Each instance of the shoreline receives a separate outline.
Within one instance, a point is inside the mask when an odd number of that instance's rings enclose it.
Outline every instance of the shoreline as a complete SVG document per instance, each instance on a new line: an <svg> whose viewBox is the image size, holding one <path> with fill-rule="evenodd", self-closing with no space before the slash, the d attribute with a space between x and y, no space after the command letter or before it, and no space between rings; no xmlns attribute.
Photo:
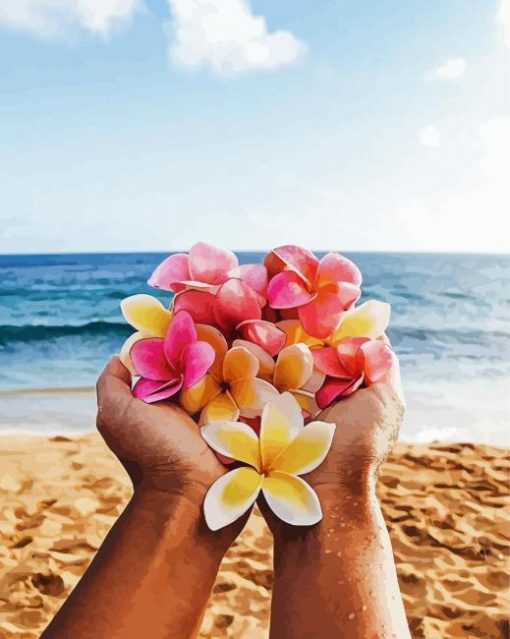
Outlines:
<svg viewBox="0 0 510 639"><path fill-rule="evenodd" d="M438 442L470 442L510 448L510 404L507 399L510 395L510 386L506 395L506 380L501 387L490 386L484 389L482 394L475 394L471 385L452 384L446 393L444 384L406 383L405 390L407 405L407 413L398 441L419 444ZM87 385L82 386L0 389L0 434L56 435L60 434L65 436L85 434L95 430L96 406L95 387Z"/></svg>

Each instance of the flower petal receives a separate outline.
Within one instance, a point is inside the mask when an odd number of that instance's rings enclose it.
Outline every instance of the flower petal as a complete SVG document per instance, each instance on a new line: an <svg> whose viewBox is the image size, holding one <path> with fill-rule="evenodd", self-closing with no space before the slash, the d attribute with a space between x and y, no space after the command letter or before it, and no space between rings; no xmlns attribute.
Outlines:
<svg viewBox="0 0 510 639"><path fill-rule="evenodd" d="M164 339L152 337L137 341L132 347L130 353L132 363L136 374L144 378L160 382L177 378L177 373L169 364L165 356L164 349Z"/></svg>
<svg viewBox="0 0 510 639"><path fill-rule="evenodd" d="M141 294L137 294L123 299L120 304L122 313L127 322L136 329L149 333L155 337L164 337L167 328L171 317L170 311L166 309L160 301L151 295Z"/></svg>
<svg viewBox="0 0 510 639"><path fill-rule="evenodd" d="M219 285L210 284L194 280L183 280L178 282L174 282L172 285L172 291L176 293L180 293L184 291L194 289L199 290L206 291L210 293L216 294Z"/></svg>
<svg viewBox="0 0 510 639"><path fill-rule="evenodd" d="M275 309L282 309L299 307L309 302L314 299L315 294L308 291L303 280L298 274L293 271L284 271L277 274L270 280L267 291L267 295L270 306Z"/></svg>
<svg viewBox="0 0 510 639"><path fill-rule="evenodd" d="M348 372L348 376L353 377L357 377L362 374L365 361L364 355L361 346L365 343L369 341L369 339L364 337L350 337L342 339L338 344L336 348L339 360L343 368Z"/></svg>
<svg viewBox="0 0 510 639"><path fill-rule="evenodd" d="M172 283L191 279L189 271L189 259L187 254L177 253L168 257L158 265L148 280L148 284L153 287L165 290L172 290Z"/></svg>
<svg viewBox="0 0 510 639"><path fill-rule="evenodd" d="M301 388L310 378L313 371L314 359L310 350L305 344L295 344L286 347L279 353L276 362L273 384L282 392L288 390L297 389Z"/></svg>
<svg viewBox="0 0 510 639"><path fill-rule="evenodd" d="M240 323L236 328L242 336L245 339L256 344L265 350L269 355L273 357L282 349L285 344L286 338L285 333L272 322L264 320L247 320Z"/></svg>
<svg viewBox="0 0 510 639"><path fill-rule="evenodd" d="M353 284L349 283L340 283L338 286L338 295L343 305L343 309L347 310L351 308L361 296L361 292L360 288Z"/></svg>
<svg viewBox="0 0 510 639"><path fill-rule="evenodd" d="M239 324L248 319L260 319L261 315L261 309L255 293L244 283L240 280L232 278L226 281L219 289L215 299L214 308L215 323L224 331L231 331Z"/></svg>
<svg viewBox="0 0 510 639"><path fill-rule="evenodd" d="M257 358L248 350L242 347L237 346L230 349L225 356L223 364L223 380L230 383L237 380L256 377L259 369L259 363Z"/></svg>
<svg viewBox="0 0 510 639"><path fill-rule="evenodd" d="M250 378L252 379L236 380L230 384L230 391L237 406L239 407L241 416L249 418L253 418L259 416L265 404L273 400L278 397L278 392L273 385L266 381L258 378Z"/></svg>
<svg viewBox="0 0 510 639"><path fill-rule="evenodd" d="M143 331L137 331L127 338L123 344L120 351L119 356L121 361L126 368L130 371L133 376L137 374L131 359L130 352L134 344L143 339L146 339L153 336L151 334Z"/></svg>
<svg viewBox="0 0 510 639"><path fill-rule="evenodd" d="M135 384L132 390L133 397L141 399L147 403L151 403L164 400L176 394L180 389L182 385L182 378L175 379L164 382L140 378Z"/></svg>
<svg viewBox="0 0 510 639"><path fill-rule="evenodd" d="M315 418L319 414L321 410L316 401L315 392L303 391L302 389L297 391L292 391L293 396L299 405L302 411L305 415L306 419Z"/></svg>
<svg viewBox="0 0 510 639"><path fill-rule="evenodd" d="M191 315L186 311L182 310L174 314L164 339L164 349L165 355L170 365L176 370L181 370L181 357L184 350L188 345L197 341L197 331Z"/></svg>
<svg viewBox="0 0 510 639"><path fill-rule="evenodd" d="M212 449L221 454L250 465L260 471L260 458L259 440L253 429L248 425L242 422L216 421L207 424L201 428L201 435Z"/></svg>
<svg viewBox="0 0 510 639"><path fill-rule="evenodd" d="M209 370L215 360L216 354L212 346L206 342L197 341L188 345L182 353L180 364L183 375L183 388L186 389L194 385L204 377Z"/></svg>
<svg viewBox="0 0 510 639"><path fill-rule="evenodd" d="M356 337L361 336L375 339L384 334L388 326L390 318L390 305L386 303L376 300L370 300L345 313L339 326L335 331L331 339L333 345L345 337Z"/></svg>
<svg viewBox="0 0 510 639"><path fill-rule="evenodd" d="M182 407L190 414L194 414L201 410L204 406L220 393L220 386L212 374L206 374L201 380L194 385L187 388L182 389L179 397L179 401Z"/></svg>
<svg viewBox="0 0 510 639"><path fill-rule="evenodd" d="M378 381L383 378L392 365L393 361L393 353L391 347L382 341L374 340L365 343L360 347L364 355L364 372L366 382L370 384Z"/></svg>
<svg viewBox="0 0 510 639"><path fill-rule="evenodd" d="M274 249L266 256L264 263L271 274L282 270L285 268L292 270L300 275L306 281L311 284L314 281L319 264L318 258L311 251L295 245L285 245Z"/></svg>
<svg viewBox="0 0 510 639"><path fill-rule="evenodd" d="M362 280L362 276L361 272L354 262L336 252L329 252L320 261L317 272L316 281L317 286L321 286L332 283L341 282L347 282L356 285L357 287L361 286Z"/></svg>
<svg viewBox="0 0 510 639"><path fill-rule="evenodd" d="M220 284L224 282L228 279L228 272L232 269L236 268L238 264L238 260L234 253L230 251L216 247L204 242L198 242L192 246L189 252L189 266L191 279L212 284Z"/></svg>
<svg viewBox="0 0 510 639"><path fill-rule="evenodd" d="M199 421L200 425L206 424L210 422L219 421L234 421L238 419L240 411L229 392L223 391L218 394L206 404L202 410Z"/></svg>
<svg viewBox="0 0 510 639"><path fill-rule="evenodd" d="M322 511L318 497L314 490L301 478L281 472L273 472L264 478L262 484L262 491L269 507L282 521L294 525L312 525L318 523L322 518Z"/></svg>
<svg viewBox="0 0 510 639"><path fill-rule="evenodd" d="M289 393L284 393L265 405L262 411L260 437L260 446L263 468L269 468L274 460L290 443L297 435L304 426L304 420L299 405L294 397Z"/></svg>
<svg viewBox="0 0 510 639"><path fill-rule="evenodd" d="M273 359L265 350L255 343L242 339L235 339L232 344L233 347L243 347L255 356L259 363L259 368L257 376L267 381L272 382L275 363Z"/></svg>
<svg viewBox="0 0 510 639"><path fill-rule="evenodd" d="M314 421L305 426L292 441L274 460L271 467L275 470L297 475L301 475L310 472L319 466L324 459L331 446L335 429L335 424L318 421Z"/></svg>
<svg viewBox="0 0 510 639"><path fill-rule="evenodd" d="M228 277L240 279L254 291L263 297L267 296L266 295L268 280L267 269L262 264L244 264L246 265L241 265L229 271Z"/></svg>
<svg viewBox="0 0 510 639"><path fill-rule="evenodd" d="M340 361L337 349L329 346L328 347L318 348L312 350L313 359L316 367L320 372L329 376L344 379L350 379L352 376L351 372L344 367Z"/></svg>
<svg viewBox="0 0 510 639"><path fill-rule="evenodd" d="M173 309L174 315L183 310L190 313L195 322L209 325L215 323L214 314L215 295L207 291L191 290L187 290L176 295L173 301Z"/></svg>
<svg viewBox="0 0 510 639"><path fill-rule="evenodd" d="M232 470L221 477L209 488L204 500L204 514L207 525L212 532L218 530L232 523L246 512L255 501L260 491L262 478L257 471L247 467L243 467Z"/></svg>
<svg viewBox="0 0 510 639"><path fill-rule="evenodd" d="M283 320L277 323L277 327L284 331L286 335L286 346L297 343L303 343L310 347L324 344L323 341L317 338L311 336L306 333L299 319L289 319L287 320Z"/></svg>
<svg viewBox="0 0 510 639"><path fill-rule="evenodd" d="M212 346L216 354L214 362L210 369L210 371L218 381L222 380L223 374L223 361L228 349L227 343L222 333L216 328L212 326L203 324L198 324L196 325L198 340L206 342Z"/></svg>
<svg viewBox="0 0 510 639"><path fill-rule="evenodd" d="M313 373L305 385L302 386L300 390L305 391L312 393L316 393L320 389L324 382L325 378L325 374L320 371L321 370L314 369Z"/></svg>
<svg viewBox="0 0 510 639"><path fill-rule="evenodd" d="M360 387L363 382L363 376L356 379L346 380L331 378L327 378L324 384L316 394L316 399L318 406L322 409L324 409L336 400L351 394Z"/></svg>
<svg viewBox="0 0 510 639"><path fill-rule="evenodd" d="M299 317L305 331L314 337L323 339L327 337L335 330L339 323L344 310L344 306L342 301L337 294L324 289L320 289L315 299L298 309Z"/></svg>

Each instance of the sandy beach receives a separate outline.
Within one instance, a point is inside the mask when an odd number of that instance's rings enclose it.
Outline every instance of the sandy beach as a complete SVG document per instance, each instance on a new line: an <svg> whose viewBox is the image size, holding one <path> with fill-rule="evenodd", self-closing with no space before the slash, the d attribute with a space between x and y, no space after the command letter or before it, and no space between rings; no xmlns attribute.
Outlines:
<svg viewBox="0 0 510 639"><path fill-rule="evenodd" d="M502 639L508 636L510 532L508 522L508 474L510 467L508 451L484 445L463 444L399 445L382 470L379 491L396 558L399 577L413 637L426 639L473 637ZM75 438L4 435L0 437L0 638L34 639L40 633L80 577L131 494L123 470L95 433ZM201 637L240 637L254 639L267 638L271 589L271 537L261 517L254 512L245 531L224 559L202 628Z"/></svg>

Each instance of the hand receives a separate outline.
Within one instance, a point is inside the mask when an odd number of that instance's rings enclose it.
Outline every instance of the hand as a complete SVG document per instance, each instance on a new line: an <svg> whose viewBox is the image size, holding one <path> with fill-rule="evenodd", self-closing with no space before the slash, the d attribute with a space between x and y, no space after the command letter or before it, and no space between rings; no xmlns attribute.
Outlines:
<svg viewBox="0 0 510 639"><path fill-rule="evenodd" d="M322 464L314 471L307 476L307 481L316 488L329 487L346 490L355 493L374 486L378 469L390 452L397 438L405 412L405 402L402 389L398 359L393 354L393 364L383 380L366 388L359 390L351 396L325 409L317 418L322 421L336 423L336 430L331 449Z"/></svg>
<svg viewBox="0 0 510 639"><path fill-rule="evenodd" d="M348 519L362 513L362 506L372 498L379 467L391 450L397 438L405 411L405 403L401 383L398 359L394 354L392 367L383 380L366 388L358 390L351 396L338 402L324 410L316 419L337 424L331 448L322 464L303 478L316 490L323 508L324 520L328 519L334 509L342 511ZM261 509L268 524L274 534L290 534L289 527L276 518L262 500Z"/></svg>
<svg viewBox="0 0 510 639"><path fill-rule="evenodd" d="M186 494L200 508L207 488L219 477L225 473L225 469L200 435L199 427L192 418L176 405L163 403L149 404L134 398L131 393L131 376L118 357L113 357L106 366L97 383L98 412L97 417L97 427L108 446L119 459L132 479L135 488L146 487L177 495Z"/></svg>

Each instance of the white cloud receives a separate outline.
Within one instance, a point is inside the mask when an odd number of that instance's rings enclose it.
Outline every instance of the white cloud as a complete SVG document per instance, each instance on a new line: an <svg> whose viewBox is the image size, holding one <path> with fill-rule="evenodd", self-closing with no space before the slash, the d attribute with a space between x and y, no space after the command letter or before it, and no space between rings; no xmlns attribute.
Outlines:
<svg viewBox="0 0 510 639"><path fill-rule="evenodd" d="M142 7L141 0L1 0L0 7L0 27L29 32L40 37L48 39L58 39L66 36L76 28L81 28L105 37L116 27L129 21L137 10Z"/></svg>
<svg viewBox="0 0 510 639"><path fill-rule="evenodd" d="M461 57L450 58L436 68L428 72L425 79L434 80L451 80L460 78L465 72L467 65L465 59Z"/></svg>
<svg viewBox="0 0 510 639"><path fill-rule="evenodd" d="M431 125L425 127L420 131L419 136L420 141L423 146L431 148L439 148L441 144L441 139L440 134L437 128Z"/></svg>
<svg viewBox="0 0 510 639"><path fill-rule="evenodd" d="M502 25L503 29L506 46L510 47L510 0L501 0L501 1L497 18L498 22Z"/></svg>
<svg viewBox="0 0 510 639"><path fill-rule="evenodd" d="M178 66L194 69L207 66L219 74L230 75L253 69L270 69L295 62L306 50L306 45L297 39L291 32L284 30L268 32L264 17L254 16L248 0L168 0L173 19L171 26L173 34L170 50L170 56L173 63Z"/></svg>

